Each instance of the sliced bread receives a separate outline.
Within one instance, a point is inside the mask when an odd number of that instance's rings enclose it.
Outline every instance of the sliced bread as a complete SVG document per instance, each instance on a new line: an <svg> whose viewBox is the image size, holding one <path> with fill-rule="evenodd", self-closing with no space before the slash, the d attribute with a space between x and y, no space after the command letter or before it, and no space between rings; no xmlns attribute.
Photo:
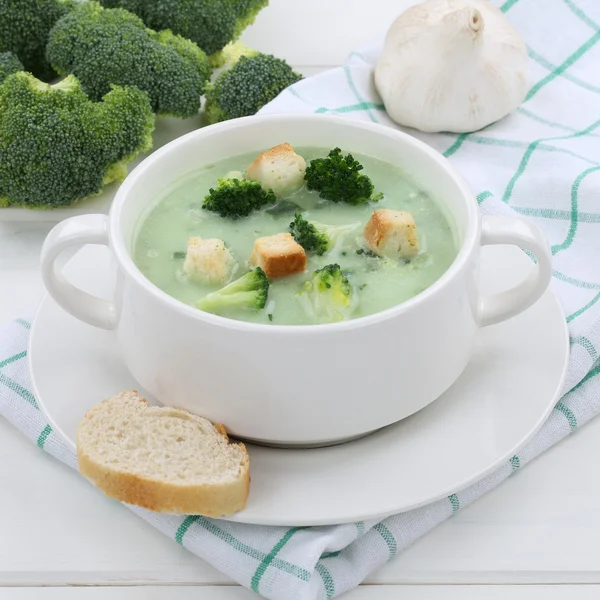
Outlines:
<svg viewBox="0 0 600 600"><path fill-rule="evenodd" d="M77 452L80 472L112 498L158 512L199 515L214 517L227 516L244 508L249 492L249 457L243 444L230 443L224 428L189 412L172 408L151 406L134 391L121 393L92 407L81 422L77 431Z"/></svg>

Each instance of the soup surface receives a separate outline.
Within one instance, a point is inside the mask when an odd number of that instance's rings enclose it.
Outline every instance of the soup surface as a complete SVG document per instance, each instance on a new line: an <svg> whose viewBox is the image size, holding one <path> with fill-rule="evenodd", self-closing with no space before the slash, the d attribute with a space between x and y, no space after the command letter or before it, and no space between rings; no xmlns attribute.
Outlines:
<svg viewBox="0 0 600 600"><path fill-rule="evenodd" d="M188 239L194 237L222 239L239 264L230 279L235 280L253 268L249 263L255 239L288 231L295 213L300 211L305 219L329 225L356 224L356 228L338 238L332 248L320 257L307 251L308 262L306 272L272 279L264 310L228 309L218 313L232 319L275 325L308 325L331 321L307 310L297 295L315 270L334 263L339 263L351 286L352 311L348 318L356 318L383 311L415 296L434 283L450 266L457 254L457 244L450 224L437 203L414 186L400 169L384 161L356 153L352 154L364 167L363 173L370 177L377 192L384 194L380 200L356 206L322 200L317 192L304 188L273 206L257 211L246 217L233 220L201 208L209 189L230 171L245 171L259 152L233 157L202 168L168 188L139 223L134 246L133 258L140 271L154 284L169 295L192 306L208 293L218 290L224 285L207 285L192 280L183 273L183 265ZM410 259L391 260L379 258L366 251L363 230L374 210L381 208L408 211L414 216L420 252ZM327 156L329 148L294 148L306 161Z"/></svg>

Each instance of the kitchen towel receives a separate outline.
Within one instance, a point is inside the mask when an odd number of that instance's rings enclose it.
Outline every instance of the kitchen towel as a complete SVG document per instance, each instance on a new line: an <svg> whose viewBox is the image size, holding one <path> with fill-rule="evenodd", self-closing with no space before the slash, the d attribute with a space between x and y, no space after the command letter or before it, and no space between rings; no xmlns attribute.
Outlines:
<svg viewBox="0 0 600 600"><path fill-rule="evenodd" d="M425 134L409 131L447 156L468 180L484 213L519 215L541 225L551 242L554 259L553 287L562 302L571 333L571 361L564 394L541 431L511 460L476 484L439 502L382 520L314 528L257 527L198 517L164 516L133 507L132 511L174 540L244 586L265 597L277 600L330 599L359 584L364 578L428 531L490 490L600 412L600 223L600 3L595 0L546 0L542 11L539 0L509 0L499 5L523 35L530 50L533 84L525 101L516 113L474 134ZM294 84L261 113L302 112L336 114L395 126L386 115L372 82L373 66L381 47L382 41L351 55L346 65ZM0 333L0 412L41 448L75 469L77 461L47 424L31 392L26 354L30 321L19 319Z"/></svg>

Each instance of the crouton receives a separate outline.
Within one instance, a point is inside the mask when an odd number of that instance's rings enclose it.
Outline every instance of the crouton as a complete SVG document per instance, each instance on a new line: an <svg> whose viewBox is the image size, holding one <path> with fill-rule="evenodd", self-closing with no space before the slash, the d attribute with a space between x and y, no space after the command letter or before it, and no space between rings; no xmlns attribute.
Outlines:
<svg viewBox="0 0 600 600"><path fill-rule="evenodd" d="M296 192L303 186L306 167L306 163L303 157L297 154L289 143L283 143L260 154L248 168L246 174L249 179L259 182L263 188L272 190L276 196L281 197Z"/></svg>
<svg viewBox="0 0 600 600"><path fill-rule="evenodd" d="M419 250L416 227L412 214L408 212L385 209L379 209L374 211L364 230L364 237L369 248L378 255L390 258L408 258L417 254Z"/></svg>
<svg viewBox="0 0 600 600"><path fill-rule="evenodd" d="M219 239L204 239L197 237L191 237L188 241L187 251L182 271L192 279L208 285L217 284L223 284L230 278L234 269L237 265L237 262L226 247L224 242Z"/></svg>
<svg viewBox="0 0 600 600"><path fill-rule="evenodd" d="M307 261L306 255L303 247L296 242L290 233L280 233L275 235L256 239L254 244L254 248L250 258L250 263L254 266L261 267L269 279L285 276L304 271L306 267Z"/></svg>

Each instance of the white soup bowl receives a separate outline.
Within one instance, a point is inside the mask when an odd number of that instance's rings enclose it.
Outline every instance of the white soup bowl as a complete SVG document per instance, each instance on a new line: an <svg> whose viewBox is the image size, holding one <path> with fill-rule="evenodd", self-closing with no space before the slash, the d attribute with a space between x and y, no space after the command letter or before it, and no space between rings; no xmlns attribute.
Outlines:
<svg viewBox="0 0 600 600"><path fill-rule="evenodd" d="M443 156L415 138L391 128L329 115L279 115L251 117L217 124L182 136L149 156L127 178L118 191L109 215L76 216L59 223L46 238L42 253L42 274L48 292L67 312L93 326L114 330L124 362L141 386L163 404L184 408L224 425L232 435L253 441L279 445L324 445L357 437L405 418L431 403L455 382L469 361L478 329L512 317L534 303L547 288L551 275L551 257L546 239L535 226L515 218L480 216L476 201L461 177ZM440 204L452 222L460 249L452 265L439 280L415 297L383 312L341 323L304 326L266 325L237 321L206 313L180 302L154 286L137 268L132 258L135 232L141 217L166 188L200 167L243 153L261 151L286 141L295 146L336 147L382 159L402 168L412 180ZM112 302L94 297L70 284L55 263L60 253L68 247L99 243L109 247L114 267L115 283ZM528 278L512 289L491 297L482 297L478 290L478 272L482 245L514 244L530 251L537 259Z"/></svg>

